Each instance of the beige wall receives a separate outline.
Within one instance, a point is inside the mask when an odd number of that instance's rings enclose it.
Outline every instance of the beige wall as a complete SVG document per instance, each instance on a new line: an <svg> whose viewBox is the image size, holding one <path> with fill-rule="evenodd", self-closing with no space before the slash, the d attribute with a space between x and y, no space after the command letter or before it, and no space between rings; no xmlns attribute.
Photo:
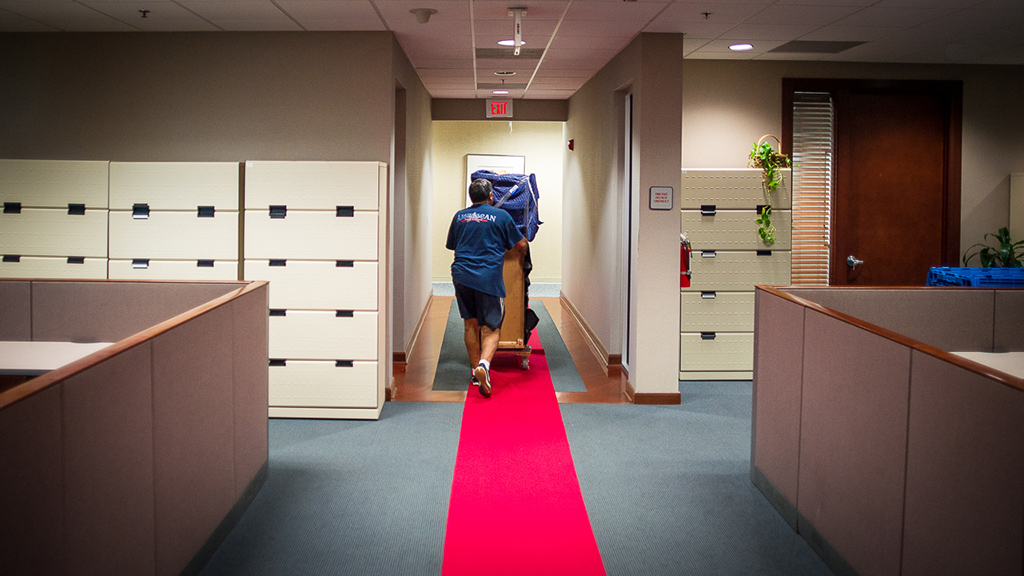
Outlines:
<svg viewBox="0 0 1024 576"><path fill-rule="evenodd" d="M408 341L430 293L429 240L431 191L430 160L430 97L391 32L367 32L92 34L0 34L0 79L0 158L136 161L352 160L387 162L391 168L393 230L402 230L392 247L394 349L401 350ZM397 144L402 148L396 156L396 83L405 90L405 129Z"/></svg>
<svg viewBox="0 0 1024 576"><path fill-rule="evenodd" d="M961 250L982 239L983 235L1008 224L1010 172L1024 171L1024 116L1024 71L1020 67L788 62L751 62L688 60L683 64L683 168L737 168L745 166L750 145L766 133L781 135L782 78L848 78L926 80L963 80L963 146L962 151Z"/></svg>
<svg viewBox="0 0 1024 576"><path fill-rule="evenodd" d="M433 191L432 276L436 282L450 282L453 254L445 246L448 229L454 213L465 206L466 184L466 154L522 155L526 157L526 172L536 174L540 197L539 204L541 225L530 250L534 267L530 280L535 283L559 283L562 278L562 180L563 122L513 122L511 132L507 121L435 121L433 129Z"/></svg>
<svg viewBox="0 0 1024 576"><path fill-rule="evenodd" d="M623 346L625 271L623 264L626 200L622 162L624 147L624 90L633 93L632 136L634 208L635 225L631 327L629 377L638 394L677 394L679 309L678 278L679 199L682 92L682 34L641 34L571 98L565 138L575 140L575 151L565 154L565 205L575 207L564 219L563 293L575 305L610 354L618 354ZM648 209L648 190L653 186L673 186L673 210L660 211Z"/></svg>

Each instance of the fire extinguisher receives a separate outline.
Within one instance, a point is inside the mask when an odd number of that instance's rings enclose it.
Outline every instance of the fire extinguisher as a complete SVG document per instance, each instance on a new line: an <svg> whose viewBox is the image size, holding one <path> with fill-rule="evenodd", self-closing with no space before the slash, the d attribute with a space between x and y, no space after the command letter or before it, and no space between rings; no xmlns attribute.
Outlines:
<svg viewBox="0 0 1024 576"><path fill-rule="evenodd" d="M686 288L690 287L691 274L690 265L690 258L692 250L690 242L687 238L685 233L680 235L681 242L680 255L680 288Z"/></svg>

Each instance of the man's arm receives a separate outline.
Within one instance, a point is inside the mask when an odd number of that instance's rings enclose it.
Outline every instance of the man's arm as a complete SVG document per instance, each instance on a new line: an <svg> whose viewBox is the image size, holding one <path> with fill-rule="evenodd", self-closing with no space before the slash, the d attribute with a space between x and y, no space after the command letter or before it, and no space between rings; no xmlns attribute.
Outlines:
<svg viewBox="0 0 1024 576"><path fill-rule="evenodd" d="M515 250L521 254L521 255L525 255L527 250L528 244L527 238L523 237L513 246L513 250Z"/></svg>

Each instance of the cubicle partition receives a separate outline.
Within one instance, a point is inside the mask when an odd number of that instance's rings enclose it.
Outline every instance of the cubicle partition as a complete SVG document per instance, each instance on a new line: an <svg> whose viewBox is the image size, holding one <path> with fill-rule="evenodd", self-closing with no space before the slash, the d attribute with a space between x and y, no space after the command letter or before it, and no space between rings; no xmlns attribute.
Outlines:
<svg viewBox="0 0 1024 576"><path fill-rule="evenodd" d="M794 529L801 533L839 575L1021 574L1024 563L1024 388L1020 360L1024 347L1024 290L935 288L917 289L778 289L758 287L756 294L753 428L751 478ZM974 354L971 358L1010 360L1010 373L953 353Z"/></svg>
<svg viewBox="0 0 1024 576"><path fill-rule="evenodd" d="M137 282L41 281L0 281L0 341L109 341L113 344L88 356L0 392L0 553L6 574L197 574L262 484L267 474L267 326L268 286L266 282Z"/></svg>

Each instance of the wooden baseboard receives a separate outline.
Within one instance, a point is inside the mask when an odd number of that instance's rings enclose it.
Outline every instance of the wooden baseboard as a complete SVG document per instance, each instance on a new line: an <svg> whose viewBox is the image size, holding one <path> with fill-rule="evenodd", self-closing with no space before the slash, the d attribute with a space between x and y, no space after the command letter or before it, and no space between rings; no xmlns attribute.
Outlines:
<svg viewBox="0 0 1024 576"><path fill-rule="evenodd" d="M580 329L584 336L588 346L600 363L605 373L608 374L612 371L621 370L621 354L609 354L596 334L590 327L579 311L568 297L562 292L560 292L560 301L565 309L569 312L572 319Z"/></svg>
<svg viewBox="0 0 1024 576"><path fill-rule="evenodd" d="M419 318L409 343L405 350L399 351L393 351L393 364L406 364L414 348L424 326L433 302L433 290L431 289L427 299L427 303Z"/></svg>
<svg viewBox="0 0 1024 576"><path fill-rule="evenodd" d="M681 393L677 392L675 393L634 393L633 398L633 403L639 405L681 405Z"/></svg>

